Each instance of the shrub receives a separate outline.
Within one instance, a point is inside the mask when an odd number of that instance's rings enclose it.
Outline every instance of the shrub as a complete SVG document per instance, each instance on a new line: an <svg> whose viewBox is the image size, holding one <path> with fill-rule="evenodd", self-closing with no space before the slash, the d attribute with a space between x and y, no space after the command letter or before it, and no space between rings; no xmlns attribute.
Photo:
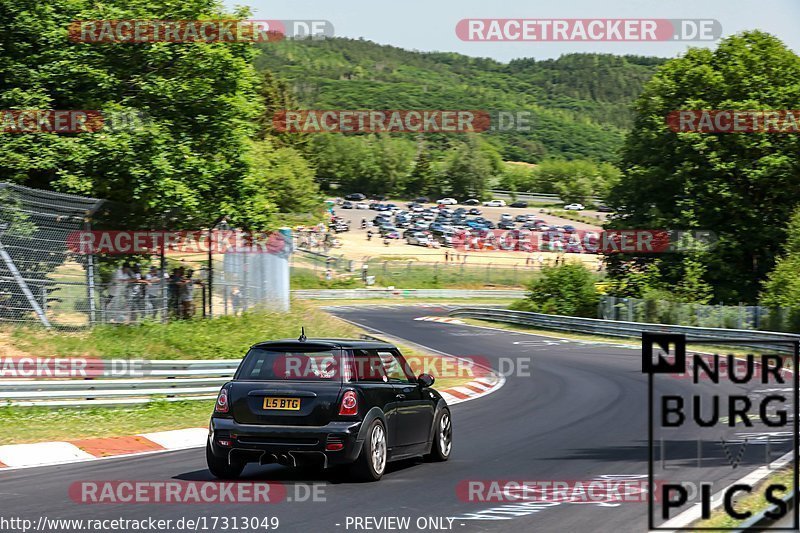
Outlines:
<svg viewBox="0 0 800 533"><path fill-rule="evenodd" d="M544 267L541 278L532 282L529 286L530 293L525 298L512 305L512 309L552 314L587 317L595 317L599 300L599 294L596 288L593 274L580 263L570 263L553 267Z"/></svg>

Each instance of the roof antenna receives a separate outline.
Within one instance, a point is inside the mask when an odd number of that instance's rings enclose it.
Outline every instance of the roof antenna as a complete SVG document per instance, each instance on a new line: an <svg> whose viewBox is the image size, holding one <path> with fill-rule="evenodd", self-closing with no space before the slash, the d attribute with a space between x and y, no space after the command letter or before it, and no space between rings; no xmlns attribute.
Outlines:
<svg viewBox="0 0 800 533"><path fill-rule="evenodd" d="M301 326L301 334L299 338L298 339L299 342L305 342L307 338L305 334L304 327Z"/></svg>

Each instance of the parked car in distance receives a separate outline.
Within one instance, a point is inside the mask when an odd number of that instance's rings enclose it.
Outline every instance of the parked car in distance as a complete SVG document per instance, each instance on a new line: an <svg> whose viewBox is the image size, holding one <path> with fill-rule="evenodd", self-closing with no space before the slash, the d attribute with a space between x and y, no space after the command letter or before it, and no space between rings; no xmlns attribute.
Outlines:
<svg viewBox="0 0 800 533"><path fill-rule="evenodd" d="M470 209L469 208L468 214L471 215L481 215L482 213L480 209L474 207Z"/></svg>
<svg viewBox="0 0 800 533"><path fill-rule="evenodd" d="M603 204L599 205L598 205L596 209L598 212L609 213L613 212L613 209L605 205L601 205Z"/></svg>
<svg viewBox="0 0 800 533"><path fill-rule="evenodd" d="M419 196L421 197L417 197L414 201L416 203L424 204L425 203L429 203L430 201L430 199L428 197L424 196Z"/></svg>
<svg viewBox="0 0 800 533"><path fill-rule="evenodd" d="M483 202L483 205L487 207L505 207L507 203L503 200L491 200L489 201Z"/></svg>
<svg viewBox="0 0 800 533"><path fill-rule="evenodd" d="M572 203L564 206L565 211L566 210L584 210L585 208L586 207L582 204L578 203Z"/></svg>
<svg viewBox="0 0 800 533"><path fill-rule="evenodd" d="M365 195L361 193L352 193L347 195L343 198L346 200L357 201L361 201L366 199Z"/></svg>
<svg viewBox="0 0 800 533"><path fill-rule="evenodd" d="M511 230L516 228L516 226L514 222L510 220L501 220L497 225L498 229Z"/></svg>
<svg viewBox="0 0 800 533"><path fill-rule="evenodd" d="M409 231L411 232L406 232L405 237L407 244L412 245L424 246L428 246L430 242L430 238L429 235L421 231Z"/></svg>
<svg viewBox="0 0 800 533"><path fill-rule="evenodd" d="M472 198L474 199L468 199L462 203L465 205L472 206L475 206L480 205L480 201L476 199Z"/></svg>
<svg viewBox="0 0 800 533"><path fill-rule="evenodd" d="M209 471L217 478L232 479L239 477L247 463L276 464L292 467L314 466L322 468L348 466L352 477L365 481L377 481L383 476L387 462L422 456L431 461L447 461L452 447L451 415L445 399L433 388L434 378L427 373L415 377L402 353L393 344L372 341L337 339L308 339L302 334L298 340L288 339L258 343L251 347L231 380L223 385L218 395L210 421L205 453Z"/></svg>
<svg viewBox="0 0 800 533"><path fill-rule="evenodd" d="M502 213L500 217L500 221L512 221L512 216L508 213Z"/></svg>
<svg viewBox="0 0 800 533"><path fill-rule="evenodd" d="M359 202L355 204L356 209L369 209L369 204L368 204L364 202Z"/></svg>
<svg viewBox="0 0 800 533"><path fill-rule="evenodd" d="M528 206L528 202L524 201L516 201L512 203L511 202L510 207L515 208L527 208Z"/></svg>
<svg viewBox="0 0 800 533"><path fill-rule="evenodd" d="M344 209L352 209L354 208L354 204L350 201L344 201L341 206L343 210Z"/></svg>
<svg viewBox="0 0 800 533"><path fill-rule="evenodd" d="M457 205L458 203L456 199L450 197L446 197L436 201L437 204L442 205Z"/></svg>

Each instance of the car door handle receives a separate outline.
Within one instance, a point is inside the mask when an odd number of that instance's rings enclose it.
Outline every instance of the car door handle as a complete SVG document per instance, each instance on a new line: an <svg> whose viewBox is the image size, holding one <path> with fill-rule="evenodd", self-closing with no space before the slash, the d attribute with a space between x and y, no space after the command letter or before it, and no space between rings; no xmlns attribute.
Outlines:
<svg viewBox="0 0 800 533"><path fill-rule="evenodd" d="M400 400L404 400L406 398L405 394L397 394L396 397L396 399Z"/></svg>

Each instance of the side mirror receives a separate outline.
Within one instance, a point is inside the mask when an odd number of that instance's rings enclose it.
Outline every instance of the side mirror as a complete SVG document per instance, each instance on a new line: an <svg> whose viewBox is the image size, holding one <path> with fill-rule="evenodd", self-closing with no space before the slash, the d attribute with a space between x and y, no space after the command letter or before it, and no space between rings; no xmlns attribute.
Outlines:
<svg viewBox="0 0 800 533"><path fill-rule="evenodd" d="M429 374L423 373L418 376L417 381L419 385L425 388L431 387L435 383L435 378Z"/></svg>

